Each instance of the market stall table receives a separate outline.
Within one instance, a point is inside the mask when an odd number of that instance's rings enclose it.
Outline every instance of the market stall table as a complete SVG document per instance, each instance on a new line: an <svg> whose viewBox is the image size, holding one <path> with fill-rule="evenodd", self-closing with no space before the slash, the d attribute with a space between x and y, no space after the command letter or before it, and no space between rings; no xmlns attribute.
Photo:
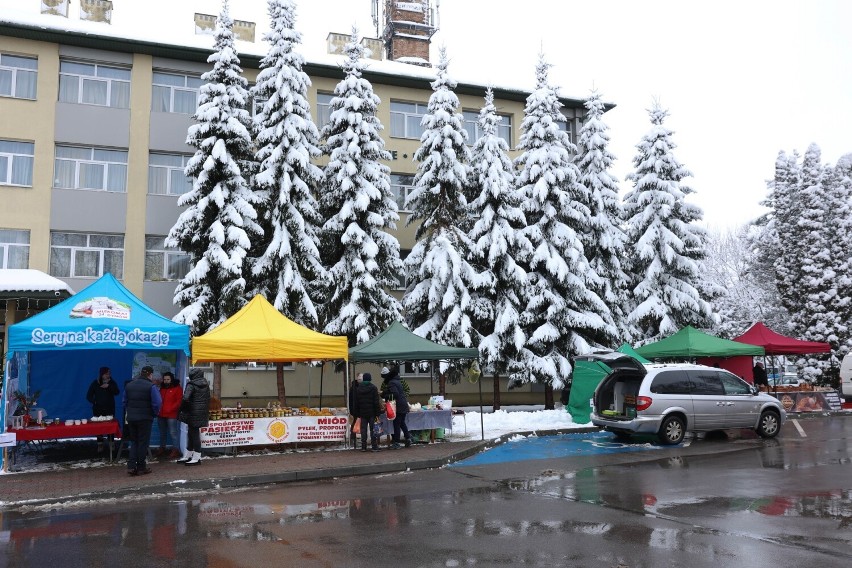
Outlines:
<svg viewBox="0 0 852 568"><path fill-rule="evenodd" d="M434 430L440 428L452 430L452 426L453 422L451 409L441 410L433 409L435 410L417 410L409 412L406 416L406 424L409 431L418 430L418 431L427 430L431 431L430 440L434 441ZM393 425L392 420L388 420L387 415L383 413L380 417L381 426L386 435L390 436L393 432Z"/></svg>
<svg viewBox="0 0 852 568"><path fill-rule="evenodd" d="M121 430L119 424L115 419L109 421L89 422L85 424L71 425L60 424L41 427L30 427L22 429L9 429L8 433L15 434L17 442L42 442L61 439L84 438L100 436L107 436L109 440L110 461L112 461L113 443L114 437L121 437Z"/></svg>

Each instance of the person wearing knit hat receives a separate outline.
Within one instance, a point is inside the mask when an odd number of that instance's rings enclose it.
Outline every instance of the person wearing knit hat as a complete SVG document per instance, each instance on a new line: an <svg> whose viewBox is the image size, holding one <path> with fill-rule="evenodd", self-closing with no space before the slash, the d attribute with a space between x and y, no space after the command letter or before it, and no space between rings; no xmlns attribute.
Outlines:
<svg viewBox="0 0 852 568"><path fill-rule="evenodd" d="M119 393L119 387L112 377L110 367L100 367L98 377L89 386L86 397L88 402L92 404L92 417L107 416L115 416L115 398ZM103 443L103 437L98 437L98 453L102 452L104 448Z"/></svg>

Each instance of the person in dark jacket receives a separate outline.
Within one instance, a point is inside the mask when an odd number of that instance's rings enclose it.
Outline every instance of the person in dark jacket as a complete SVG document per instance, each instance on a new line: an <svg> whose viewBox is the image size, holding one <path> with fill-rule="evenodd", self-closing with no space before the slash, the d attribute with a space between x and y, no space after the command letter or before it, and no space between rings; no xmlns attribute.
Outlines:
<svg viewBox="0 0 852 568"><path fill-rule="evenodd" d="M88 389L86 397L88 402L92 404L93 417L108 416L115 416L115 398L120 392L117 384L111 376L111 371L109 367L100 367L98 378L91 383ZM98 436L97 441L97 448L99 453L103 451L103 436Z"/></svg>
<svg viewBox="0 0 852 568"><path fill-rule="evenodd" d="M348 396L348 404L350 416L350 441L353 449L357 449L357 445L356 440L357 436L353 429L357 418L354 413L356 392L359 385L363 377L363 373L358 373L350 385Z"/></svg>
<svg viewBox="0 0 852 568"><path fill-rule="evenodd" d="M149 366L145 366L138 377L126 384L123 399L130 443L129 456L127 468L130 475L146 474L151 473L151 469L146 464L153 421L159 413L162 402L159 390L151 380L153 369Z"/></svg>
<svg viewBox="0 0 852 568"><path fill-rule="evenodd" d="M387 383L387 388L389 400L394 400L396 405L396 415L393 421L393 431L391 449L397 449L401 448L400 444L401 432L404 436L405 447L410 447L412 443L411 437L406 422L406 417L409 411L409 405L404 390L399 373L399 367L394 365L391 369L383 368L382 372L382 376Z"/></svg>
<svg viewBox="0 0 852 568"><path fill-rule="evenodd" d="M209 418L210 390L209 385L202 369L194 368L189 370L189 379L184 391L181 407L178 418L182 422L187 424L188 431L187 440L187 446L183 456L176 461L191 465L199 464L201 456L200 428L208 426Z"/></svg>
<svg viewBox="0 0 852 568"><path fill-rule="evenodd" d="M100 367L98 378L90 384L86 397L92 405L93 416L97 417L104 416L115 416L115 398L119 393L119 388L116 382L111 378L111 371L109 367Z"/></svg>
<svg viewBox="0 0 852 568"><path fill-rule="evenodd" d="M758 387L759 389L768 391L769 389L768 375L764 367L763 362L758 361L753 368L753 377L754 385Z"/></svg>
<svg viewBox="0 0 852 568"><path fill-rule="evenodd" d="M361 447L361 451L367 451L367 436L369 432L371 440L371 447L372 451L379 451L378 442L378 437L374 435L374 430L372 426L376 419L381 413L381 401L378 389L372 382L372 377L370 373L364 373L362 379L355 392L353 411L353 415L360 419Z"/></svg>

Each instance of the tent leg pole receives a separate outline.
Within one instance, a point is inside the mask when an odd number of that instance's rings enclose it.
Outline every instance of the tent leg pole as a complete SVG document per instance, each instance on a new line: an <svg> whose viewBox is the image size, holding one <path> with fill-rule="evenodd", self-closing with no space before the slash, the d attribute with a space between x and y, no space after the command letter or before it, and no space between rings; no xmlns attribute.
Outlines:
<svg viewBox="0 0 852 568"><path fill-rule="evenodd" d="M483 441L485 440L484 435L484 427L483 404L483 398L482 387L481 374L477 381L479 388L480 410L481 432L481 440Z"/></svg>
<svg viewBox="0 0 852 568"><path fill-rule="evenodd" d="M322 364L321 369L320 380L319 403L319 408L322 408L323 394L323 381L325 361L323 361Z"/></svg>

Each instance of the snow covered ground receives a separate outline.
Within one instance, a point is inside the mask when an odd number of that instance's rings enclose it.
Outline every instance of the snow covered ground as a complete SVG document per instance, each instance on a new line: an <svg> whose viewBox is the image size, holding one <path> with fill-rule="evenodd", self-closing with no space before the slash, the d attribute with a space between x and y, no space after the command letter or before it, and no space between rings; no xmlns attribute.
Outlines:
<svg viewBox="0 0 852 568"><path fill-rule="evenodd" d="M507 407L496 412L489 406L484 406L482 415L477 407L464 407L465 412L464 416L459 415L453 416L453 429L448 438L449 441L478 440L482 438L482 426L484 425L485 440L491 440L508 433L591 427L591 423L580 424L574 423L571 417L564 408L558 408L554 410L544 410L542 406L521 406Z"/></svg>

